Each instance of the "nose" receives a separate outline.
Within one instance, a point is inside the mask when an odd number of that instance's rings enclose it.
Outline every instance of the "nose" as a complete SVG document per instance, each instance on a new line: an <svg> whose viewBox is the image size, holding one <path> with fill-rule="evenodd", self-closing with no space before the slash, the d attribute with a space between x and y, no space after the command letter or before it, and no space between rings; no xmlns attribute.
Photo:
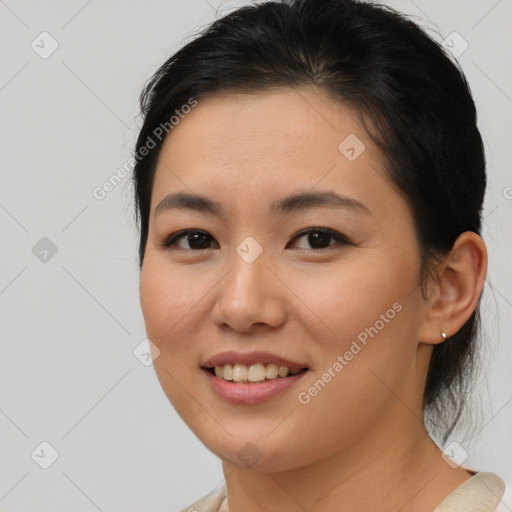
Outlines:
<svg viewBox="0 0 512 512"><path fill-rule="evenodd" d="M247 263L235 253L232 268L219 283L212 313L212 321L219 327L224 329L228 327L236 331L247 333L263 327L279 328L285 321L287 315L283 287L272 271L268 267L268 262L261 256L251 263Z"/></svg>

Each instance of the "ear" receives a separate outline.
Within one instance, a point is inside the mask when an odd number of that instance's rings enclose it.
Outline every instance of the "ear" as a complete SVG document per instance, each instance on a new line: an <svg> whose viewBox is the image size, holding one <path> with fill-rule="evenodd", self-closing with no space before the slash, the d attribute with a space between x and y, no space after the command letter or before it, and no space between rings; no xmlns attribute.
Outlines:
<svg viewBox="0 0 512 512"><path fill-rule="evenodd" d="M449 254L439 265L436 271L428 284L429 296L425 320L420 327L420 342L430 344L437 344L444 341L442 333L446 333L447 339L459 331L472 314L476 307L484 285L487 268L487 252L485 244L480 236L476 233L467 231L461 234L456 240Z"/></svg>

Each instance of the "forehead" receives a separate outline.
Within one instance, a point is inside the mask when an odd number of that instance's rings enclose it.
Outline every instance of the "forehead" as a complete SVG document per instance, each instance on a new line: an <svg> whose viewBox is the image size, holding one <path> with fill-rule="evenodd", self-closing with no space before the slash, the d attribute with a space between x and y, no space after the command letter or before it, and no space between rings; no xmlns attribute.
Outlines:
<svg viewBox="0 0 512 512"><path fill-rule="evenodd" d="M385 160L380 150L369 139L356 110L332 99L316 89L280 89L259 93L223 93L198 100L198 104L169 132L160 151L153 190L152 207L171 191L188 189L192 192L201 193L214 191L229 200L238 200L241 204L276 195L281 191L299 188L306 189L316 187L335 189L344 195L361 195L379 185L381 195L389 181L384 171Z"/></svg>
<svg viewBox="0 0 512 512"><path fill-rule="evenodd" d="M279 89L257 93L223 93L198 100L198 105L182 119L165 140L163 150L168 149L181 156L182 150L196 150L189 158L198 158L205 154L220 160L227 158L227 164L234 159L239 160L261 161L276 159L300 160L310 152L312 159L318 160L319 152L325 152L325 158L337 154L340 135L354 133L362 138L366 135L356 110L333 100L317 89ZM318 150L311 154L311 144L319 145Z"/></svg>

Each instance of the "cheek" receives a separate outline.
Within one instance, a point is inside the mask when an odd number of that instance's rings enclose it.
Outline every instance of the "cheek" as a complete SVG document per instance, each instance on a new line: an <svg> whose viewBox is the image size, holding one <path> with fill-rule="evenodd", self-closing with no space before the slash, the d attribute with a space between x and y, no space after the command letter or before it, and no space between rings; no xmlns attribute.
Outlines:
<svg viewBox="0 0 512 512"><path fill-rule="evenodd" d="M145 324L147 337L154 343L160 352L152 363L163 390L178 413L186 420L188 414L198 413L190 409L190 393L194 394L194 379L197 375L199 361L198 357L194 357L197 353L197 345L191 339L198 330L197 312L208 286L186 269L177 270L171 267L157 255L153 255L150 251L146 253L140 277L140 301Z"/></svg>
<svg viewBox="0 0 512 512"><path fill-rule="evenodd" d="M313 319L317 333L323 332L326 336L315 336L315 342L321 344L328 352L330 347L339 351L348 349L352 340L360 334L363 340L368 328L375 334L375 325L380 334L395 330L401 322L400 317L406 316L396 310L409 309L412 302L417 301L417 262L412 258L404 258L399 255L392 257L388 254L369 251L365 253L359 253L351 258L316 272L314 276L296 274L292 281L297 294L314 314Z"/></svg>
<svg viewBox="0 0 512 512"><path fill-rule="evenodd" d="M417 311L422 298L416 285L417 273L415 263L399 265L400 259L395 261L378 258L373 262L361 260L360 265L346 265L324 277L317 276L314 287L311 280L303 279L301 297L309 297L310 301L306 301L318 316L311 334L319 334L315 338L318 361L314 376L297 392L298 410L307 417L322 417L322 426L309 420L305 421L303 434L305 439L313 438L317 452L327 449L329 435L338 432L340 438L335 443L357 438L365 429L375 424L396 401L395 394L402 396L401 388L404 381L413 382L416 347ZM320 332L326 332L324 325L329 328L327 336L320 336Z"/></svg>
<svg viewBox="0 0 512 512"><path fill-rule="evenodd" d="M200 282L196 276L184 269L177 271L148 251L145 258L140 278L140 300L148 337L163 351L173 346L173 352L186 342L180 334L189 320L195 305L199 303L204 294L205 284Z"/></svg>
<svg viewBox="0 0 512 512"><path fill-rule="evenodd" d="M345 262L336 269L330 269L325 275L317 274L315 279L303 277L300 295L308 298L306 302L317 315L311 335L316 345L316 376L302 391L302 403L312 401L306 408L319 412L328 407L329 401L343 405L333 413L333 422L343 422L346 417L357 418L358 429L366 422L360 411L383 411L391 394L389 389L397 390L401 387L403 379L412 379L417 345L418 311L421 301L420 289L417 282L420 263L413 258L368 253L350 262Z"/></svg>
<svg viewBox="0 0 512 512"><path fill-rule="evenodd" d="M333 341L323 346L323 368L330 369L337 360L340 377L330 389L340 400L347 399L347 407L355 397L355 405L369 401L366 405L370 406L374 400L384 400L389 393L386 385L396 389L413 368L417 350L418 312L421 305L421 292L418 282L419 262L412 257L403 257L389 253L379 257L361 258L358 264L337 273L317 291L318 308L323 314L322 318L337 335L328 338Z"/></svg>

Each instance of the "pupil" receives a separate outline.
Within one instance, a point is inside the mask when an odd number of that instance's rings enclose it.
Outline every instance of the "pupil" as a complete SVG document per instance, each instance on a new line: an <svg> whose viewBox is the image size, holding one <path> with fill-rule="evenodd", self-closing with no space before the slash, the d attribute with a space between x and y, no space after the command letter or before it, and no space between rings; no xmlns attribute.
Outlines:
<svg viewBox="0 0 512 512"><path fill-rule="evenodd" d="M324 246L328 246L328 242L330 237L330 235L323 233L311 233L309 236L309 242L312 247L317 248L323 248Z"/></svg>
<svg viewBox="0 0 512 512"><path fill-rule="evenodd" d="M188 240L191 248L202 249L207 248L208 243L207 236L208 235L200 234L191 234L193 235L189 235Z"/></svg>

